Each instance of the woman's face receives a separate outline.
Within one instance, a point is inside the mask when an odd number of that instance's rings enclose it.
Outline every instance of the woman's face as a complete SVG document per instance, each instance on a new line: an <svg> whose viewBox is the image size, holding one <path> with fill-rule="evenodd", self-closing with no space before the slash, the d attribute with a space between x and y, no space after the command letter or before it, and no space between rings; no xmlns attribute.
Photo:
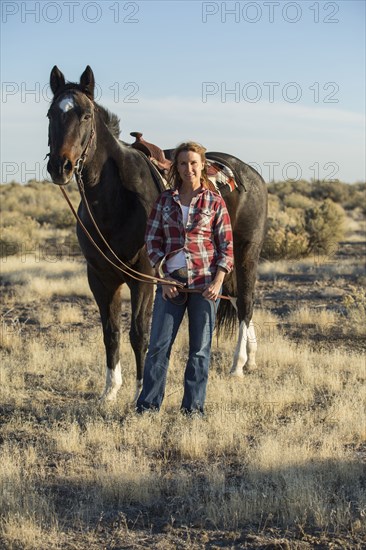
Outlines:
<svg viewBox="0 0 366 550"><path fill-rule="evenodd" d="M201 185L200 180L202 171L204 167L204 163L202 162L200 154L192 151L183 151L178 155L177 164L177 169L180 176L184 185L188 185L196 188Z"/></svg>

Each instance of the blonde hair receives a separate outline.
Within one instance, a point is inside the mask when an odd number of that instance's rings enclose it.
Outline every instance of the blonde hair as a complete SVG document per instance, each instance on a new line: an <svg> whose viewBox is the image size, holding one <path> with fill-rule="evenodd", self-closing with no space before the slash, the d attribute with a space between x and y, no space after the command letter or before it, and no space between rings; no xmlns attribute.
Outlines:
<svg viewBox="0 0 366 550"><path fill-rule="evenodd" d="M213 185L208 178L207 171L207 165L206 158L205 154L206 150L202 145L196 142L190 141L182 143L175 149L172 163L170 168L168 174L167 178L169 186L174 189L179 189L182 183L182 180L178 172L178 158L180 153L188 151L191 151L199 154L204 167L201 174L201 184L204 188L213 190Z"/></svg>

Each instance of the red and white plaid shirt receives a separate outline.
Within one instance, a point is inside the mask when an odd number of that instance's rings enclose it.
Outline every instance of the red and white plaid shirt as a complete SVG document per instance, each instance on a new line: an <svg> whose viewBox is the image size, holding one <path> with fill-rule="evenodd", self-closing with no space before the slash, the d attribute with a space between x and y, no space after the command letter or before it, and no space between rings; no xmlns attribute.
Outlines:
<svg viewBox="0 0 366 550"><path fill-rule="evenodd" d="M209 284L215 276L219 265L229 273L233 267L233 240L230 219L225 203L221 196L209 190L203 188L192 200L189 208L187 226L183 226L182 210L180 206L178 190L168 190L163 192L156 201L148 218L145 238L149 259L153 266L167 259L177 252L181 250L185 253L188 272L188 288L202 288ZM160 265L164 273L168 274L165 261Z"/></svg>

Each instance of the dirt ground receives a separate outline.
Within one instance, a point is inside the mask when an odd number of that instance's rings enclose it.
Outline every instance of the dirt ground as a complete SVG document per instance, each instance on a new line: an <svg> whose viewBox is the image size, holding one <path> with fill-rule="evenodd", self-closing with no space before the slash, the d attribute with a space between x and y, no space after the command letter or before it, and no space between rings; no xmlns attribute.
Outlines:
<svg viewBox="0 0 366 550"><path fill-rule="evenodd" d="M256 301L257 307L269 311L279 317L279 321L286 336L296 341L307 340L312 342L319 349L341 348L363 353L366 349L366 340L363 331L346 330L345 325L349 323L347 310L344 304L345 296L354 294L355 288L364 286L366 281L365 261L366 257L366 240L346 241L339 243L336 251L331 257L323 258L314 257L303 270L296 261L290 263L285 273L280 272L261 273L257 282L256 295ZM305 324L288 323L288 317L291 312L302 307L318 310L334 311L344 323L329 323L326 331L322 331L313 323ZM346 264L349 269L342 269Z"/></svg>
<svg viewBox="0 0 366 550"><path fill-rule="evenodd" d="M343 298L365 282L364 263L366 242L360 240L356 242L349 241L341 243L332 258L307 264L307 270L302 270L299 263L294 262L291 268L262 270L257 285L256 307L276 315L284 334L294 341L308 340L318 349L342 348L349 351L364 352L366 348L366 341L361 331L346 331L342 323L336 323L321 332L315 324L288 323L288 316L295 307L303 306L334 311L344 317L344 326L348 323ZM242 548L263 549L359 549L366 548L366 541L357 532L332 535L328 533L279 530L263 525L260 530L249 525L244 530L230 532L213 529L203 529L199 525L175 526L171 523L159 522L158 511L152 519L151 511L131 508L125 513L112 517L102 516L92 531L75 532L72 541L69 536L60 542L60 549L129 549L152 548L160 550ZM34 304L28 305L14 301L14 288L4 281L0 287L2 319L28 325L27 329L37 334L39 328L34 317ZM99 322L94 300L69 297L61 298L66 303L77 302L83 309L84 317L92 327ZM3 404L0 410L0 424L5 423L13 412ZM357 266L353 274L339 268L347 264ZM358 457L366 463L366 449L358 449ZM128 313L125 308L122 314L122 323L128 325Z"/></svg>

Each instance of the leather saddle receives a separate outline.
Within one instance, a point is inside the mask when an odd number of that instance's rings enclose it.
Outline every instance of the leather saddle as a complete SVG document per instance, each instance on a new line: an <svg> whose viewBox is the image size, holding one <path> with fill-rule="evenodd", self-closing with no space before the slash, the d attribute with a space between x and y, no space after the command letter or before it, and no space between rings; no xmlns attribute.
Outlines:
<svg viewBox="0 0 366 550"><path fill-rule="evenodd" d="M140 132L131 132L130 135L135 138L135 142L131 143L131 147L139 150L145 154L157 167L163 175L168 171L171 165L171 161L166 158L163 150L156 145L146 141L143 137L143 134Z"/></svg>

